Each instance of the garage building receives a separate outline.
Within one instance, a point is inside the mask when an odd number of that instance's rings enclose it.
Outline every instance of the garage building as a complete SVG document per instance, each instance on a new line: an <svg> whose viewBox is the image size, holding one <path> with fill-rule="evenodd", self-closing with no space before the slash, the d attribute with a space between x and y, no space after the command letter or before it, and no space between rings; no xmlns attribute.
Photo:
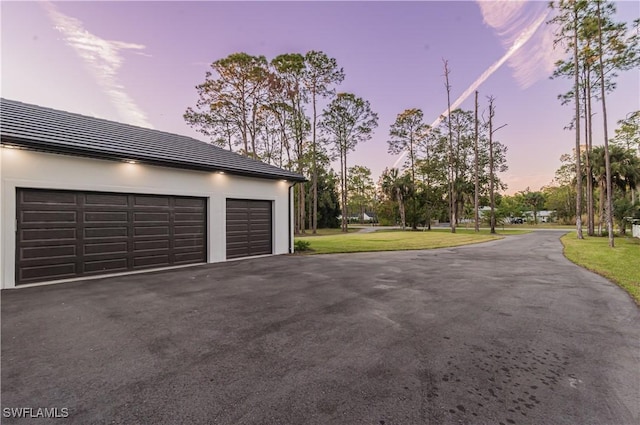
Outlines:
<svg viewBox="0 0 640 425"><path fill-rule="evenodd" d="M222 261L239 258L293 252L292 185L305 179L301 175L251 159L188 137L8 100L2 98L0 129L0 288L9 288L110 274Z"/></svg>

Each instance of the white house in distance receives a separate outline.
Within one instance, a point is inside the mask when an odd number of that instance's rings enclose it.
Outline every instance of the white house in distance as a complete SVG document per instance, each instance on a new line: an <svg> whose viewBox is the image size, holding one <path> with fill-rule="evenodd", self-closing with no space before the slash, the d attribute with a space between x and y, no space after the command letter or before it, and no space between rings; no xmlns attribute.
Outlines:
<svg viewBox="0 0 640 425"><path fill-rule="evenodd" d="M552 222L556 211L550 210L541 210L536 212L536 216L539 223L548 223ZM533 222L533 211L524 211L524 215L527 219L527 221Z"/></svg>
<svg viewBox="0 0 640 425"><path fill-rule="evenodd" d="M223 261L243 257L293 252L292 185L305 179L301 175L250 159L192 138L3 99L0 106L0 285L2 289L144 270Z"/></svg>

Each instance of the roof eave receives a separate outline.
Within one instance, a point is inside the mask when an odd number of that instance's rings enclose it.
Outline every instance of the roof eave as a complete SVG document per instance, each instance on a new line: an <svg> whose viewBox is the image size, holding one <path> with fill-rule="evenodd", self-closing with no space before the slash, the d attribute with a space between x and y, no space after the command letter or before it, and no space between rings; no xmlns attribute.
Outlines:
<svg viewBox="0 0 640 425"><path fill-rule="evenodd" d="M126 162L127 161L134 161L146 164L172 168L211 172L222 172L238 176L260 178L274 180L285 180L293 182L307 182L305 177L296 173L278 174L272 174L240 170L230 167L221 166L211 167L195 163L187 163L179 161L164 161L137 155L125 156L110 152L100 152L93 150L79 148L59 145L43 144L27 139L13 137L5 135L1 135L1 143L7 145L39 152L59 154L97 159Z"/></svg>

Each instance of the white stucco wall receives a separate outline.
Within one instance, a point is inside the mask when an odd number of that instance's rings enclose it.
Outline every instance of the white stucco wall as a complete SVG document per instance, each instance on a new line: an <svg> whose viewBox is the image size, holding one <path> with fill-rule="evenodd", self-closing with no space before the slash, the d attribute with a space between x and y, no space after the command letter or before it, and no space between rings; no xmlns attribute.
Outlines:
<svg viewBox="0 0 640 425"><path fill-rule="evenodd" d="M62 155L42 153L19 149L0 148L0 288L15 287L15 264L16 188L34 188L136 193L208 197L208 262L226 261L226 219L225 208L227 198L273 200L273 254L287 254L290 248L289 203L289 188L291 182L234 176L229 174L184 170L114 161L100 160Z"/></svg>

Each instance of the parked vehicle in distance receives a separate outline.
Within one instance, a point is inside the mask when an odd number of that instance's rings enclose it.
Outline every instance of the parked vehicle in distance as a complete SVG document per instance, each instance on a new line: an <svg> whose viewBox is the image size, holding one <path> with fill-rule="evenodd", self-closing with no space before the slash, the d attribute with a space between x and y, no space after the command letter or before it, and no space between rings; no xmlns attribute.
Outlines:
<svg viewBox="0 0 640 425"><path fill-rule="evenodd" d="M510 223L513 224L522 224L524 223L524 219L521 217L511 217Z"/></svg>

